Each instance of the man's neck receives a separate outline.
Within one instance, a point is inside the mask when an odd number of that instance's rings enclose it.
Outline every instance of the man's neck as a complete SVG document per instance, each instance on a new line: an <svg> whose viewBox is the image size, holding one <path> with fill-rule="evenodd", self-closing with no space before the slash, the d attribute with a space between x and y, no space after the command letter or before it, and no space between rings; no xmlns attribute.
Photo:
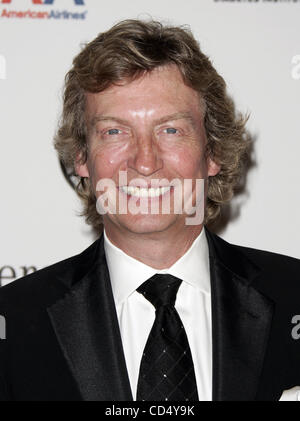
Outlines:
<svg viewBox="0 0 300 421"><path fill-rule="evenodd" d="M110 226L105 226L105 231L108 238L114 245L123 251L123 252L147 265L159 270L169 268L186 253L203 229L202 225L186 227L181 231L175 230L177 231L165 233L163 232L137 234L129 231L120 233L120 231L116 231Z"/></svg>

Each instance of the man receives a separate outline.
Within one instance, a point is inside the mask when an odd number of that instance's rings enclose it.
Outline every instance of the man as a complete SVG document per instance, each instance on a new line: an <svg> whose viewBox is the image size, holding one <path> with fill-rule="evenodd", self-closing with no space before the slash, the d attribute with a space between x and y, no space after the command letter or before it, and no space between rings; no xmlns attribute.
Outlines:
<svg viewBox="0 0 300 421"><path fill-rule="evenodd" d="M156 401L239 400L279 400L283 392L300 384L300 342L295 334L294 316L300 314L300 264L296 259L228 244L204 227L219 216L221 204L230 199L241 174L249 146L244 119L235 112L233 103L226 93L226 86L189 31L174 27L164 27L160 23L129 20L118 24L89 43L76 58L66 80L63 116L55 145L66 167L78 176L77 192L83 200L86 219L100 233L104 229L98 240L81 254L35 273L0 290L0 312L6 319L6 340L0 342L0 396L2 400L152 400ZM203 221L200 209L205 208Z"/></svg>

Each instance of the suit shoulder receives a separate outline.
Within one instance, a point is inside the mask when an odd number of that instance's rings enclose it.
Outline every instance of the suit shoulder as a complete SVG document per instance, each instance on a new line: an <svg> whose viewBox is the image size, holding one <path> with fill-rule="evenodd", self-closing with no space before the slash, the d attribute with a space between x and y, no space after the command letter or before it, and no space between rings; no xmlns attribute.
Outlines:
<svg viewBox="0 0 300 421"><path fill-rule="evenodd" d="M300 260L296 258L268 251L245 247L237 246L240 251L260 269L260 274L254 282L253 285L254 286L263 293L272 298L275 302L284 304L285 307L289 309L300 307L298 306L300 295Z"/></svg>
<svg viewBox="0 0 300 421"><path fill-rule="evenodd" d="M67 292L73 283L74 283L82 277L92 262L98 245L98 240L88 248L78 255L73 256L37 271L19 279L5 286L0 288L0 314L5 314L23 311L38 307L43 308L47 307Z"/></svg>
<svg viewBox="0 0 300 421"><path fill-rule="evenodd" d="M243 271L243 265L253 264L260 269L271 271L279 271L280 274L285 268L287 272L296 271L299 277L300 260L299 259L276 253L269 251L233 244L228 242L217 235L206 230L206 232L210 250L213 250L213 255L217 256L226 265L231 268L236 269L238 273Z"/></svg>
<svg viewBox="0 0 300 421"><path fill-rule="evenodd" d="M266 295L278 302L283 301L287 302L296 300L299 303L300 291L300 263L299 259L268 251L232 244L207 230L207 236L209 243L210 250L212 250L212 258L220 262L233 273L239 276L246 281L250 279L252 285Z"/></svg>
<svg viewBox="0 0 300 421"><path fill-rule="evenodd" d="M240 246L234 246L238 249L251 260L255 262L261 269L268 268L268 270L281 272L286 271L285 273L289 273L291 272L298 276L299 281L300 279L300 260L296 258L289 256L269 251L252 248L248 247Z"/></svg>
<svg viewBox="0 0 300 421"><path fill-rule="evenodd" d="M1 287L0 292L0 305L4 303L5 301L13 299L19 296L27 297L28 294L34 294L38 293L40 289L47 288L49 285L49 283L54 281L62 275L70 267L72 267L72 262L76 261L76 256L74 256L39 270L24 277L20 278L5 286Z"/></svg>

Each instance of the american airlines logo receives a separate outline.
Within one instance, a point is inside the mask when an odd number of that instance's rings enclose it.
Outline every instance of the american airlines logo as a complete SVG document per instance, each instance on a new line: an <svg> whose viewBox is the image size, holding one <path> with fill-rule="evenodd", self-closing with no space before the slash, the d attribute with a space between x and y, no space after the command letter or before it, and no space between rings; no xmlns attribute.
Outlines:
<svg viewBox="0 0 300 421"><path fill-rule="evenodd" d="M53 5L55 2L55 0L31 0L32 4L43 5ZM76 5L85 5L84 0L72 0L75 4ZM9 4L13 2L15 0L0 0L0 3L5 4Z"/></svg>
<svg viewBox="0 0 300 421"><path fill-rule="evenodd" d="M58 2L55 0L23 0L22 2L13 0L0 0L0 5L7 6L0 10L0 18L13 19L38 19L43 20L47 19L78 20L86 20L87 10L82 10L82 6L85 6L85 0L69 0L65 2L73 9L69 10L62 9L64 10L51 9L51 6L62 6L62 1ZM12 9L16 6L20 7L20 3L24 6L35 6L26 10ZM40 8L36 7L40 5Z"/></svg>

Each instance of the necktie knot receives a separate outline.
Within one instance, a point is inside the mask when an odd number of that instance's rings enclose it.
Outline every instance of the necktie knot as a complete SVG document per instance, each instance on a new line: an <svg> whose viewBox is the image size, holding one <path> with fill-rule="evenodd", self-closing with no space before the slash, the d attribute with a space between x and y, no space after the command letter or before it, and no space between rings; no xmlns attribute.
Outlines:
<svg viewBox="0 0 300 421"><path fill-rule="evenodd" d="M155 274L141 285L137 290L139 293L143 294L144 297L151 302L156 309L167 305L174 306L176 300L176 296L180 285L182 281L174 276L167 274Z"/></svg>

